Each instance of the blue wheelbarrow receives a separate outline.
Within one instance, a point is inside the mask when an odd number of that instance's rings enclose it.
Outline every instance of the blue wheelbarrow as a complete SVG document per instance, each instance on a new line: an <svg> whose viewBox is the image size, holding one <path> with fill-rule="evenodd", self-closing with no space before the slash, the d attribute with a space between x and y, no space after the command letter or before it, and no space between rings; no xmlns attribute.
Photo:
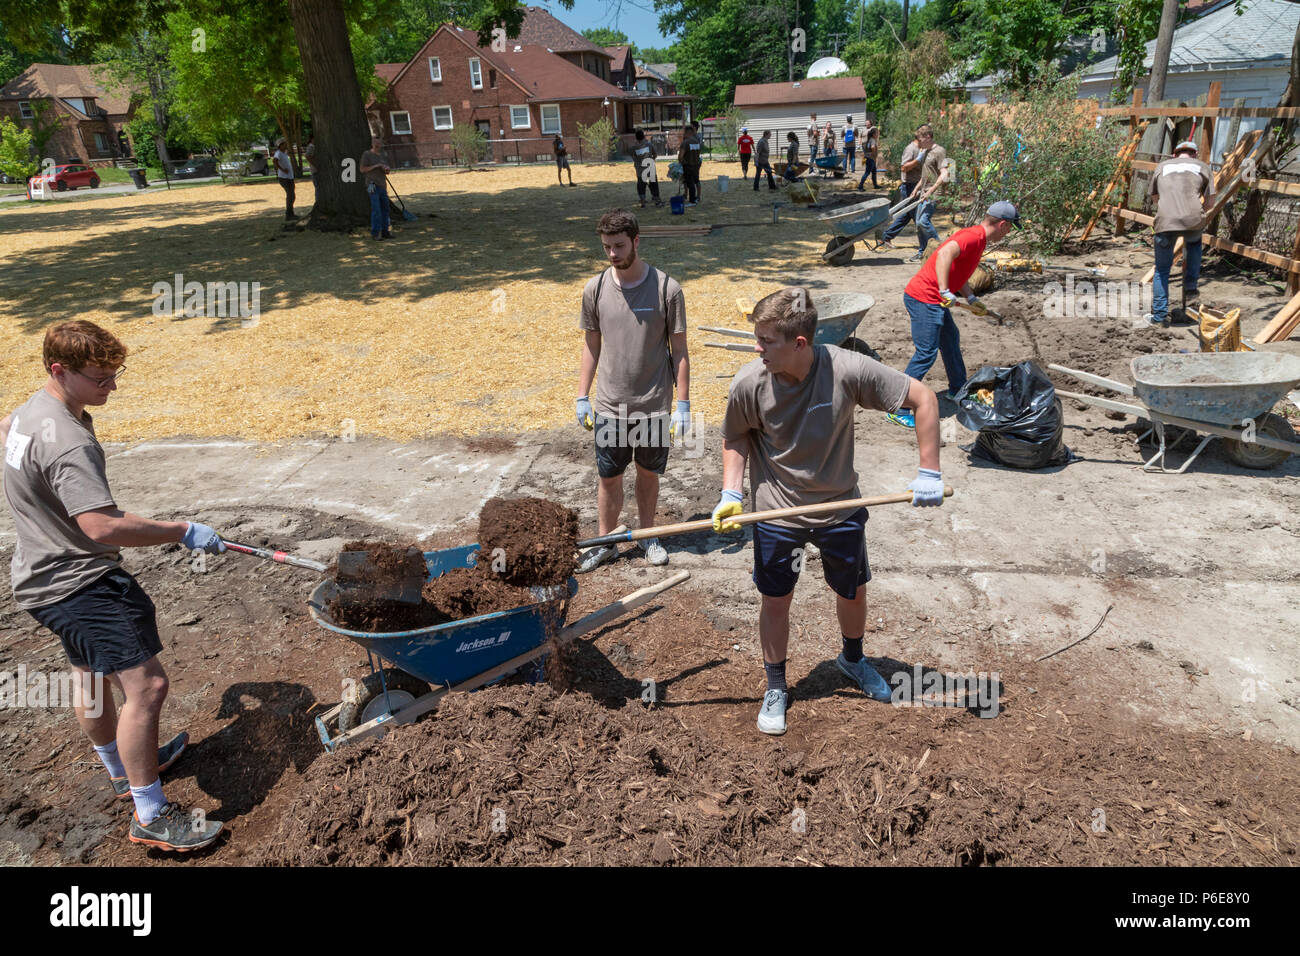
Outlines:
<svg viewBox="0 0 1300 956"><path fill-rule="evenodd" d="M328 607L338 593L333 580L322 580L308 599L309 615L320 627L360 644L366 650L370 671L362 680L345 680L343 700L314 719L318 733L327 751L357 740L384 735L392 727L411 722L434 709L446 693L476 689L533 665L559 646L603 626L689 578L689 571L680 571L659 583L638 590L566 627L567 606L579 587L573 576L563 585L531 588L533 602L517 608L413 630L377 633L348 630L333 621ZM454 569L475 567L478 544L423 553L431 579Z"/></svg>
<svg viewBox="0 0 1300 956"><path fill-rule="evenodd" d="M891 208L887 199L878 198L859 203L821 215L818 219L828 224L834 234L821 257L823 261L838 266L846 265L853 260L855 243L869 233L880 229L894 217L907 211L919 203L920 198L906 199Z"/></svg>

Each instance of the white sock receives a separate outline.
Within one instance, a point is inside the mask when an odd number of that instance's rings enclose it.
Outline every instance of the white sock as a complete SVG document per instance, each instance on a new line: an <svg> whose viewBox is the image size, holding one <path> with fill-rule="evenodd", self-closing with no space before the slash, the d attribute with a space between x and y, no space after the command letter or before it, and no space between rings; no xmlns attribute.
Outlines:
<svg viewBox="0 0 1300 956"><path fill-rule="evenodd" d="M156 778L153 783L144 787L130 787L131 793L134 802L137 816L141 824L146 826L158 817L167 803L160 780Z"/></svg>
<svg viewBox="0 0 1300 956"><path fill-rule="evenodd" d="M119 755L116 740L105 746L94 746L95 751L101 760L111 777L117 778L126 777L124 766Z"/></svg>

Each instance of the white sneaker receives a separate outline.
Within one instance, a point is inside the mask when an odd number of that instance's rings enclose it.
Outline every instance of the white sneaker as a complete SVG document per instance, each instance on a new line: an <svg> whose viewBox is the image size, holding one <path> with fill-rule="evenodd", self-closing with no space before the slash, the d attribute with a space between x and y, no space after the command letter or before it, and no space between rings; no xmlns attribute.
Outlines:
<svg viewBox="0 0 1300 956"><path fill-rule="evenodd" d="M786 731L786 721L785 717L788 700L788 693L770 688L765 694L764 701L757 719L757 727L761 732L771 735L783 735Z"/></svg>
<svg viewBox="0 0 1300 956"><path fill-rule="evenodd" d="M576 568L576 573L588 573L600 565L616 557L618 551L612 546L601 546L588 550L581 558Z"/></svg>
<svg viewBox="0 0 1300 956"><path fill-rule="evenodd" d="M666 550L660 543L658 538L653 538L645 540L641 545L646 557L647 562L653 566L661 566L667 564L670 559Z"/></svg>

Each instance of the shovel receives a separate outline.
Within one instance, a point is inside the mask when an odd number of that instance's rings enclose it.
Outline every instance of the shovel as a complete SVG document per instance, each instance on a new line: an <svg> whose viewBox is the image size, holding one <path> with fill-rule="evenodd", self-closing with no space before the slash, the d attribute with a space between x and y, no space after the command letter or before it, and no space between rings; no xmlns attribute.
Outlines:
<svg viewBox="0 0 1300 956"><path fill-rule="evenodd" d="M909 491L903 493L843 500L810 505L739 514L726 518L724 522L744 525L791 517L830 514L841 511L897 503L911 502L914 494ZM712 531L713 525L712 518L669 525L619 532L577 542L577 548L584 548L701 531ZM953 493L952 486L944 486L944 498L951 497Z"/></svg>
<svg viewBox="0 0 1300 956"><path fill-rule="evenodd" d="M399 570L386 570L378 567L368 551L363 550L339 552L336 580L339 602L345 606L386 600L409 604L420 604L421 592L427 573L423 555L418 548L408 548L403 565ZM328 566L321 562L295 556L279 550L270 550L242 544L223 539L224 544L229 551L323 573L328 572Z"/></svg>

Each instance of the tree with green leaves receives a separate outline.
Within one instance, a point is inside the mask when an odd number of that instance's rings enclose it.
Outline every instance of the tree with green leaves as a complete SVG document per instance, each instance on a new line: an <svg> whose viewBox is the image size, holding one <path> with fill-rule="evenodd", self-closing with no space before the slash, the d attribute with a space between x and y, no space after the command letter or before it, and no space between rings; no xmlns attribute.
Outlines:
<svg viewBox="0 0 1300 956"><path fill-rule="evenodd" d="M39 171L40 166L30 129L19 128L9 117L0 117L0 172L20 181L24 182Z"/></svg>
<svg viewBox="0 0 1300 956"><path fill-rule="evenodd" d="M607 27L598 27L596 28L588 28L581 31L582 35L596 45L604 47L628 46L634 57L638 56L637 46L632 43L625 32Z"/></svg>

